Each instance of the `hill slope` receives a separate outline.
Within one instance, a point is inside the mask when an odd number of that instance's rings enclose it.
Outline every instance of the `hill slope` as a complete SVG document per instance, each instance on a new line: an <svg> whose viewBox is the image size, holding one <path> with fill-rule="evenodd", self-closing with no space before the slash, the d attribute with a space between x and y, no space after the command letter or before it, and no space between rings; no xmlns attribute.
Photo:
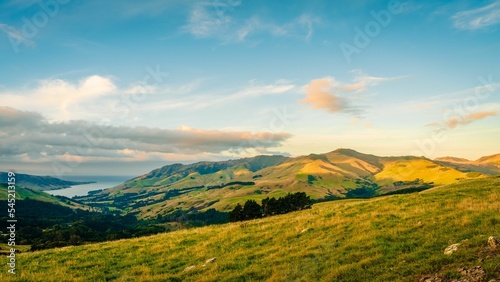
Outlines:
<svg viewBox="0 0 500 282"><path fill-rule="evenodd" d="M92 209L87 206L68 198L61 196L54 196L42 191L36 189L26 188L20 186L16 186L16 201L23 200L29 198L29 199L44 202L55 204L75 209L80 209L87 210ZM0 183L0 201L8 201L8 192L7 185Z"/></svg>
<svg viewBox="0 0 500 282"><path fill-rule="evenodd" d="M89 204L108 206L127 212L137 213L142 217L152 218L173 212L177 209L190 209L205 210L212 208L223 211L229 211L238 203L251 199L260 200L267 197L278 197L294 192L305 192L316 200L350 197L367 197L409 188L421 189L435 185L442 185L479 177L485 177L486 173L461 171L456 168L424 158L408 156L398 157L381 157L361 153L348 149L339 149L325 154L314 154L292 158L277 156L264 156L219 162L203 162L187 165L178 164L168 165L114 187L81 199Z"/></svg>
<svg viewBox="0 0 500 282"><path fill-rule="evenodd" d="M16 173L15 177L17 186L21 186L26 188L37 189L42 191L51 190L55 190L59 189L68 188L71 186L76 185L94 183L92 182L84 182L68 181L48 176L39 176L24 174ZM0 183L6 184L8 178L6 172L0 172Z"/></svg>
<svg viewBox="0 0 500 282"><path fill-rule="evenodd" d="M490 177L434 188L421 193L389 196L367 200L346 200L315 204L312 209L258 220L178 231L154 236L113 242L28 253L18 255L18 273L14 278L5 271L0 272L0 281L102 281L106 280L129 281L252 281L256 280L293 281L416 281L424 275L435 274L448 278L459 278L458 267L482 266L488 274L488 278L500 278L500 251L486 248L488 236L497 235L500 229L500 177ZM452 243L461 243L457 252L451 255L444 255L443 250ZM205 264L206 260L214 257L215 262ZM5 265L7 258L2 256L0 262ZM195 266L191 270L185 271L188 266Z"/></svg>
<svg viewBox="0 0 500 282"><path fill-rule="evenodd" d="M448 166L453 167L461 171L466 172L475 171L487 174L500 174L500 154L496 154L494 155L481 157L478 160L472 161L465 159L451 157L447 157L437 158L435 162Z"/></svg>

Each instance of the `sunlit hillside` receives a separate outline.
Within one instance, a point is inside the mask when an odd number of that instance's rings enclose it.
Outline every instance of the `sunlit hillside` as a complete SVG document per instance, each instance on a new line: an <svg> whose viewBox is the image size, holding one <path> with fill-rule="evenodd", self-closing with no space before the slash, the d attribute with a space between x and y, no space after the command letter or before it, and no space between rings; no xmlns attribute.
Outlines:
<svg viewBox="0 0 500 282"><path fill-rule="evenodd" d="M259 200L269 197L278 197L295 192L304 192L316 200L328 200L341 198L368 197L410 188L417 189L447 184L487 176L489 171L462 170L458 167L420 157L407 156L395 157L381 157L361 153L348 149L339 149L325 154L313 154L292 158L277 156L266 156L217 162L202 162L186 165L178 164L168 165L114 187L81 199L88 204L107 206L127 212L138 213L140 217L152 218L170 213L177 209L195 209L201 211L213 208L222 211L229 211L238 203L242 203L250 199Z"/></svg>

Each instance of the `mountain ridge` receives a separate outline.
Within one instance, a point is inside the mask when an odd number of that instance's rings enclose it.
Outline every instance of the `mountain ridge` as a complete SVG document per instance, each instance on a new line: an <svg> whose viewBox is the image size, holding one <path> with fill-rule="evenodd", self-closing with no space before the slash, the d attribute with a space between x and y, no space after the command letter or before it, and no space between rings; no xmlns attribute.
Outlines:
<svg viewBox="0 0 500 282"><path fill-rule="evenodd" d="M481 157L476 160L469 160L464 158L460 158L450 157L449 156L445 157L436 158L436 161L442 164L448 165L453 167L459 170L467 172L472 171L477 171L482 173L491 174L495 174L500 173L500 154L492 154L494 155L485 156Z"/></svg>
<svg viewBox="0 0 500 282"><path fill-rule="evenodd" d="M154 217L172 212L178 209L191 210L189 209L204 210L211 208L227 212L237 204L250 199L259 200L268 197L278 197L295 192L305 192L316 200L324 200L349 197L368 197L410 189L422 189L500 173L500 169L490 165L480 165L477 170L423 157L407 156L397 156L381 157L374 155L361 153L351 149L342 148L323 154L311 154L297 157L271 156L261 156L216 162L198 162L191 164L175 164L167 165L127 181L117 186L83 198L87 204L110 203L113 207L123 211L136 213L145 217Z"/></svg>

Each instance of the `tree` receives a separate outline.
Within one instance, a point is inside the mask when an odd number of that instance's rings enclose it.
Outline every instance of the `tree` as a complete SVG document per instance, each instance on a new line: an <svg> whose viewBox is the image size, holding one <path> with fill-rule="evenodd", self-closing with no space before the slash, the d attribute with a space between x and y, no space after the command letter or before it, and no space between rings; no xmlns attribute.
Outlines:
<svg viewBox="0 0 500 282"><path fill-rule="evenodd" d="M296 193L287 195L289 198L289 207L291 211L295 211L310 208L311 202L310 198L306 193L302 192L298 192Z"/></svg>
<svg viewBox="0 0 500 282"><path fill-rule="evenodd" d="M242 212L243 208L239 202L231 212L229 216L229 220L230 222L234 222L242 220Z"/></svg>
<svg viewBox="0 0 500 282"><path fill-rule="evenodd" d="M269 204L270 198L268 197L264 199L261 202L263 216L268 216L270 215L270 211L269 208L270 208Z"/></svg>
<svg viewBox="0 0 500 282"><path fill-rule="evenodd" d="M244 205L242 212L242 219L246 220L251 219L261 218L262 216L262 209L260 205L254 200L247 200Z"/></svg>
<svg viewBox="0 0 500 282"><path fill-rule="evenodd" d="M274 197L269 200L268 205L267 211L268 215L275 215L279 213L279 206L278 199L277 201Z"/></svg>

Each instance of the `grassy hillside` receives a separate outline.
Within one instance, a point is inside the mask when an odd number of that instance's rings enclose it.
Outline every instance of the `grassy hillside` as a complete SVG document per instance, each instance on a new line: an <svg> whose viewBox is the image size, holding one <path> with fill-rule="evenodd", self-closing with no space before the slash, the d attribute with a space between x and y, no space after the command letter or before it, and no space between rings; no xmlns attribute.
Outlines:
<svg viewBox="0 0 500 282"><path fill-rule="evenodd" d="M411 181L417 179L421 179L425 182L432 182L437 185L450 184L461 180L473 178L481 176L481 173L463 172L453 168L438 164L426 159L411 159L409 160L397 160L385 161L383 170L376 174L375 173L375 178L380 186L386 186L391 184L396 181Z"/></svg>
<svg viewBox="0 0 500 282"><path fill-rule="evenodd" d="M487 176L480 172L473 171L463 172L453 166L448 166L425 158L408 156L398 157L381 157L361 153L347 149L340 149L324 154L314 154L292 158L287 158L280 156L265 156L220 162L203 162L187 165L178 164L168 165L114 187L81 199L88 204L95 204L137 214L141 217L152 218L170 213L177 209L188 210L192 208L203 211L212 208L222 211L229 211L238 203L242 203L249 199L261 200L267 197L278 197L295 192L306 192L313 199L331 199L349 197L365 197L392 192L403 189L454 183L459 181Z"/></svg>
<svg viewBox="0 0 500 282"><path fill-rule="evenodd" d="M15 177L16 185L28 188L40 190L44 191L49 190L54 190L66 188L69 188L70 186L83 184L94 183L92 182L84 182L68 181L48 176L40 176L24 174L16 173ZM0 183L6 184L8 177L8 173L4 172L0 172Z"/></svg>
<svg viewBox="0 0 500 282"><path fill-rule="evenodd" d="M21 254L18 256L17 275L12 277L5 271L0 272L1 281L173 281L254 281L258 280L279 281L414 281L427 274L437 274L449 278L460 277L456 268L480 265L488 272L488 278L500 278L500 250L487 249L487 237L493 235L500 236L500 176L473 180L434 188L421 193L388 196L366 200L345 200L315 204L312 209L264 219L178 231L149 237ZM452 243L461 243L457 252L451 255L444 255L443 250ZM202 266L206 260L216 256L216 261ZM5 267L7 257L1 257L0 262ZM196 266L188 271L183 271L190 266Z"/></svg>
<svg viewBox="0 0 500 282"><path fill-rule="evenodd" d="M487 174L500 174L500 154L494 154L496 155L486 156L482 157L477 160L473 161L465 159L450 157L444 157L436 159L436 162L448 166L453 167L461 171L468 172L475 171Z"/></svg>
<svg viewBox="0 0 500 282"><path fill-rule="evenodd" d="M493 165L499 167L500 167L500 154L496 154L494 155L481 157L480 159L476 160L477 163L484 164L488 164Z"/></svg>
<svg viewBox="0 0 500 282"><path fill-rule="evenodd" d="M51 195L39 190L35 189L21 187L16 185L16 200L22 200L28 198L34 200L52 203L72 208L77 208L86 210L90 208L89 207L76 202L70 199L59 197L59 198ZM8 189L6 184L0 184L0 200L7 200Z"/></svg>
<svg viewBox="0 0 500 282"><path fill-rule="evenodd" d="M27 198L34 199L47 202L52 202L54 203L58 201L58 199L44 192L37 190L16 186L16 200L21 200ZM0 200L7 200L8 189L6 184L0 184Z"/></svg>

